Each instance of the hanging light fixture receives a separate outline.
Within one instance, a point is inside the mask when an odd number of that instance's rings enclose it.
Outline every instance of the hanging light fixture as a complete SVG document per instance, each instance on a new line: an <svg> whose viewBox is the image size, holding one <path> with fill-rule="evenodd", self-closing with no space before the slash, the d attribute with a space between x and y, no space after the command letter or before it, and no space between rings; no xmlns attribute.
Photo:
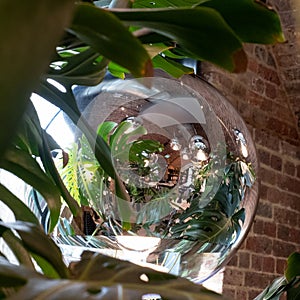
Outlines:
<svg viewBox="0 0 300 300"><path fill-rule="evenodd" d="M249 157L248 156L248 152L247 145L245 138L243 134L240 130L236 129L233 130L236 137L236 140L239 145L241 152L242 156L245 158Z"/></svg>
<svg viewBox="0 0 300 300"><path fill-rule="evenodd" d="M182 159L185 160L189 160L189 152L187 148L184 148L181 153Z"/></svg>
<svg viewBox="0 0 300 300"><path fill-rule="evenodd" d="M177 138L176 137L172 139L170 143L170 145L172 149L172 150L177 151L179 151L181 148L182 147Z"/></svg>
<svg viewBox="0 0 300 300"><path fill-rule="evenodd" d="M199 135L194 135L190 140L189 145L189 149L192 155L192 159L198 161L206 161L208 158L208 147L203 137Z"/></svg>

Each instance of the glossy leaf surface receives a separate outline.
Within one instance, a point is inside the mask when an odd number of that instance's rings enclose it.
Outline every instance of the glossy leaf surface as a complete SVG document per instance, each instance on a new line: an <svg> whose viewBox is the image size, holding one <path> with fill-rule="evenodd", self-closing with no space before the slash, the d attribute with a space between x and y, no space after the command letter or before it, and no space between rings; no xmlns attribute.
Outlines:
<svg viewBox="0 0 300 300"><path fill-rule="evenodd" d="M31 252L41 257L47 261L56 271L60 277L65 278L69 275L66 267L62 259L62 255L59 249L50 237L46 235L42 229L38 226L28 222L17 221L13 223L5 223L0 220L0 227L16 230L19 234L21 238L26 249Z"/></svg>
<svg viewBox="0 0 300 300"><path fill-rule="evenodd" d="M10 148L5 154L5 158L1 161L0 166L8 171L12 172L14 174L41 193L47 203L48 207L50 211L50 232L54 229L59 217L61 205L60 192L56 185L54 185L53 181L49 178L41 168L35 159L28 153L24 151L17 148Z"/></svg>
<svg viewBox="0 0 300 300"><path fill-rule="evenodd" d="M166 36L176 41L193 57L200 60L207 60L230 71L236 71L245 70L247 60L240 41L233 31L218 13L213 9L205 7L199 7L195 8L159 9L148 10L138 9L115 12L116 16L129 25L145 27L150 29L158 33Z"/></svg>
<svg viewBox="0 0 300 300"><path fill-rule="evenodd" d="M264 4L262 2L250 0L230 0L226 1L220 0L211 0L203 3L202 6L213 8L221 14L224 19L239 37L243 42L252 43L272 44L285 41L282 31L279 16L275 11L269 8Z"/></svg>
<svg viewBox="0 0 300 300"><path fill-rule="evenodd" d="M108 11L89 5L79 4L76 8L70 31L96 50L102 55L109 59L110 59L131 71L132 74L137 77L146 76L152 76L152 70L151 61L146 51L141 44L115 16Z"/></svg>
<svg viewBox="0 0 300 300"><path fill-rule="evenodd" d="M0 113L1 127L6 129L0 131L0 154L2 154L8 143L12 138L29 100L30 95L41 74L45 70L56 45L63 32L64 27L68 25L72 12L74 1L70 0L34 0L29 2L19 1L16 10L16 2L8 0L3 0L0 4L0 34L2 46L0 50L0 60L1 66L0 85L1 95L0 102L1 106Z"/></svg>

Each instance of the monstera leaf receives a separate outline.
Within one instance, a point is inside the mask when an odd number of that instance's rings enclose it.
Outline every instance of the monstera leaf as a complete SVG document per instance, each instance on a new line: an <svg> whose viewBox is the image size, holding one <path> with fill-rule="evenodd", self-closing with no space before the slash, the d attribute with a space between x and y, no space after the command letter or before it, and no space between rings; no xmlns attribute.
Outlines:
<svg viewBox="0 0 300 300"><path fill-rule="evenodd" d="M179 238L206 243L206 242L213 243L217 243L225 245L230 245L234 241L234 237L239 235L241 228L241 222L243 222L245 217L243 208L231 217L227 217L220 209L218 202L211 203L209 208L200 209L197 213L189 211L189 209L179 217L181 223L174 225L171 229L173 238Z"/></svg>
<svg viewBox="0 0 300 300"><path fill-rule="evenodd" d="M9 299L18 299L20 298L29 300L38 298L45 299L103 299L140 299L146 295L155 294L163 299L178 300L190 299L197 300L212 300L223 299L222 296L207 290L199 285L194 284L185 279L143 267L135 265L129 262L119 260L90 252L84 252L80 261L71 263L67 271L55 246L42 231L25 223L17 223L8 225L19 232L26 248L44 258L53 265L62 278L50 278L29 269L11 264L5 258L0 258L0 291L5 294L9 288L10 295ZM37 233L40 239L36 241ZM39 246L39 241L43 244Z"/></svg>

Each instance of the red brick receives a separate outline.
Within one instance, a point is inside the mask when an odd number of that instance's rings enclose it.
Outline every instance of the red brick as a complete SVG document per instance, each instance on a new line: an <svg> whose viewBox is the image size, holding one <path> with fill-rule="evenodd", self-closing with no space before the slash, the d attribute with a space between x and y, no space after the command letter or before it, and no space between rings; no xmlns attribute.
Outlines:
<svg viewBox="0 0 300 300"><path fill-rule="evenodd" d="M285 197L285 193L282 191L281 191L274 187L275 188L270 188L268 189L268 193L267 197L268 201L272 202L273 203L281 203Z"/></svg>
<svg viewBox="0 0 300 300"><path fill-rule="evenodd" d="M260 109L261 109L268 113L272 112L273 115L274 113L274 106L276 109L277 103L275 104L273 100L270 100L266 98L264 98L261 104Z"/></svg>
<svg viewBox="0 0 300 300"><path fill-rule="evenodd" d="M299 146L293 145L284 141L282 141L281 144L281 153L290 157L291 157L295 158L300 159L300 151Z"/></svg>
<svg viewBox="0 0 300 300"><path fill-rule="evenodd" d="M273 241L272 239L265 236L249 236L246 241L246 247L247 249L257 253L264 254L271 254L272 251Z"/></svg>
<svg viewBox="0 0 300 300"><path fill-rule="evenodd" d="M295 126L294 127L294 123L292 126L289 126L289 132L288 137L292 139L295 139L296 141L296 146L299 142L299 134ZM293 116L290 117L291 121L295 121L294 120Z"/></svg>
<svg viewBox="0 0 300 300"><path fill-rule="evenodd" d="M266 202L259 201L258 206L256 214L257 216L261 216L265 218L269 218L271 219L273 218L272 207L270 203Z"/></svg>
<svg viewBox="0 0 300 300"><path fill-rule="evenodd" d="M300 165L298 165L297 168L297 177L300 178Z"/></svg>
<svg viewBox="0 0 300 300"><path fill-rule="evenodd" d="M274 5L275 5L275 8L279 11L287 11L291 12L292 10L291 2L284 0L279 0L277 1L276 1Z"/></svg>
<svg viewBox="0 0 300 300"><path fill-rule="evenodd" d="M277 230L277 235L278 239L286 240L290 242L295 242L296 244L299 240L300 236L299 237L299 232L297 229L291 228L288 227L281 224L279 224Z"/></svg>
<svg viewBox="0 0 300 300"><path fill-rule="evenodd" d="M271 167L276 170L279 171L281 171L282 167L282 159L279 157L275 155L272 155L271 158Z"/></svg>
<svg viewBox="0 0 300 300"><path fill-rule="evenodd" d="M224 284L223 289L222 295L227 298L230 299L236 299L235 296L235 292L236 292L235 288L230 286L225 285Z"/></svg>
<svg viewBox="0 0 300 300"><path fill-rule="evenodd" d="M256 92L260 94L263 94L265 90L265 86L264 81L260 78L254 78L256 77L252 78L251 89L251 90Z"/></svg>
<svg viewBox="0 0 300 300"><path fill-rule="evenodd" d="M224 279L223 283L226 284L230 284L234 283L236 287L237 286L243 286L244 282L244 272L239 270L240 269L226 268L224 274Z"/></svg>
<svg viewBox="0 0 300 300"><path fill-rule="evenodd" d="M274 117L270 117L265 124L266 128L267 128L272 131L279 135L283 135L287 136L289 133L289 125L285 122L281 121Z"/></svg>
<svg viewBox="0 0 300 300"><path fill-rule="evenodd" d="M285 78L285 80L290 81L299 80L300 78L300 69L296 67L292 68L290 66L290 68L283 70L283 72L282 73Z"/></svg>
<svg viewBox="0 0 300 300"><path fill-rule="evenodd" d="M274 207L274 216L275 222L282 224L284 224L290 226L295 226L296 223L297 225L298 215L299 213L296 212L291 210L288 210L283 207Z"/></svg>
<svg viewBox="0 0 300 300"><path fill-rule="evenodd" d="M285 197L284 201L284 205L288 208L292 208L290 209L300 212L300 194L298 195L290 195L286 194Z"/></svg>
<svg viewBox="0 0 300 300"><path fill-rule="evenodd" d="M300 194L300 180L293 177L288 176L279 174L277 174L277 186L283 190L291 192L291 193Z"/></svg>
<svg viewBox="0 0 300 300"><path fill-rule="evenodd" d="M275 261L273 257L264 257L263 260L263 272L270 273L272 273L273 274L275 270Z"/></svg>
<svg viewBox="0 0 300 300"><path fill-rule="evenodd" d="M258 149L257 152L260 163L267 164L265 165L270 165L271 160L271 156L269 152L265 150L261 149Z"/></svg>
<svg viewBox="0 0 300 300"><path fill-rule="evenodd" d="M287 67L299 64L300 63L299 58L298 56L290 53L285 53L281 55L277 55L277 61L280 66ZM287 3L290 1L282 0Z"/></svg>
<svg viewBox="0 0 300 300"><path fill-rule="evenodd" d="M285 259L277 258L276 261L276 273L282 275L284 274L286 266L287 266L287 260Z"/></svg>
<svg viewBox="0 0 300 300"><path fill-rule="evenodd" d="M259 190L260 198L260 199L267 200L268 191L269 187L263 184L261 184L260 187L260 192Z"/></svg>
<svg viewBox="0 0 300 300"><path fill-rule="evenodd" d="M290 254L296 251L296 246L293 244L280 240L274 240L273 243L273 255L277 257L283 257L287 258Z"/></svg>
<svg viewBox="0 0 300 300"><path fill-rule="evenodd" d="M283 11L285 12L281 12L280 16L281 18L281 22L284 26L286 28L290 27L294 27L295 25L295 19L293 15L292 16L291 11Z"/></svg>
<svg viewBox="0 0 300 300"><path fill-rule="evenodd" d="M272 185L276 185L277 179L276 172L268 169L265 169L262 165L260 169L261 182L263 183L267 183Z"/></svg>
<svg viewBox="0 0 300 300"><path fill-rule="evenodd" d="M240 299L247 300L248 298L247 299L248 294L246 290L242 290L238 289L236 292L236 299Z"/></svg>
<svg viewBox="0 0 300 300"><path fill-rule="evenodd" d="M250 90L248 90L247 93L246 98L248 106L249 104L253 106L258 107L260 108L264 100L264 97L260 94L254 91Z"/></svg>
<svg viewBox="0 0 300 300"><path fill-rule="evenodd" d="M259 107L259 109L255 109L253 112L253 121L257 128L267 128L269 127L265 125L268 124L269 124L270 116L269 116L270 114L266 112L262 111Z"/></svg>
<svg viewBox="0 0 300 300"><path fill-rule="evenodd" d="M276 223L272 222L265 222L264 225L264 234L270 237L276 237L277 227Z"/></svg>
<svg viewBox="0 0 300 300"><path fill-rule="evenodd" d="M295 164L289 161L287 161L284 163L284 167L283 170L285 174L289 175L294 176L296 172L296 168Z"/></svg>
<svg viewBox="0 0 300 300"><path fill-rule="evenodd" d="M267 82L265 84L265 93L266 97L273 99L277 97L278 93L278 89L277 85Z"/></svg>
<svg viewBox="0 0 300 300"><path fill-rule="evenodd" d="M266 132L266 131L259 129L255 129L255 141L256 143L272 150L277 151L279 150L279 140L271 134Z"/></svg>
<svg viewBox="0 0 300 300"><path fill-rule="evenodd" d="M264 232L264 221L256 218L253 223L252 227L253 233L257 234L261 234L261 236Z"/></svg>
<svg viewBox="0 0 300 300"><path fill-rule="evenodd" d="M239 266L240 268L244 268L248 269L250 266L250 256L249 252L245 252L239 251Z"/></svg>
<svg viewBox="0 0 300 300"><path fill-rule="evenodd" d="M261 65L259 65L258 71L258 75L259 75L266 80L273 83L278 85L280 84L280 80L278 76L277 72L271 69Z"/></svg>
<svg viewBox="0 0 300 300"><path fill-rule="evenodd" d="M260 271L259 272L263 270L263 257L260 255L253 254L252 256L251 254L251 269L256 271Z"/></svg>
<svg viewBox="0 0 300 300"><path fill-rule="evenodd" d="M281 224L279 224L277 230L277 238L283 240L290 240L290 228L285 226Z"/></svg>
<svg viewBox="0 0 300 300"><path fill-rule="evenodd" d="M259 289L261 290L255 289L253 289L247 288L248 292L248 299L250 300L250 299L252 300L256 298L262 291L265 288ZM241 300L245 300L243 299L238 299Z"/></svg>
<svg viewBox="0 0 300 300"><path fill-rule="evenodd" d="M245 286L248 287L259 288L263 289L267 287L272 281L274 277L274 276L266 274L261 274L254 272L247 272L245 278Z"/></svg>
<svg viewBox="0 0 300 300"><path fill-rule="evenodd" d="M274 103L272 107L272 113L274 118L279 119L286 122L291 125L294 126L294 117L287 103L283 103L285 104L283 105L279 103Z"/></svg>
<svg viewBox="0 0 300 300"><path fill-rule="evenodd" d="M227 265L230 266L238 266L238 257L236 253L230 260Z"/></svg>
<svg viewBox="0 0 300 300"><path fill-rule="evenodd" d="M250 57L248 59L248 70L253 72L256 73L257 73L258 69L258 64L257 60L255 60Z"/></svg>

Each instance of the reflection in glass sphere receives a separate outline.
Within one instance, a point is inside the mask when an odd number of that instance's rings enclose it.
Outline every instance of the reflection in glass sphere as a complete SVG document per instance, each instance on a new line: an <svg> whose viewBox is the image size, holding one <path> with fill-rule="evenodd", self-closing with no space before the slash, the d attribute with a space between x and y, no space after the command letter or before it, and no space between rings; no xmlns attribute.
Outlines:
<svg viewBox="0 0 300 300"><path fill-rule="evenodd" d="M178 140L177 138L173 138L170 143L171 148L175 151L179 151L181 149L181 145Z"/></svg>
<svg viewBox="0 0 300 300"><path fill-rule="evenodd" d="M208 146L207 145L207 141L204 140L204 138L198 135L195 135L194 137L193 135L189 143L189 147L193 162L196 164L199 164L200 162L200 167L202 163L208 160L209 156Z"/></svg>
<svg viewBox="0 0 300 300"><path fill-rule="evenodd" d="M245 124L229 103L213 88L202 80L187 76L180 81L163 78L154 78L122 80L113 80L102 85L101 90L86 108L83 115L93 129L103 126L103 137L110 149L115 168L129 196L129 201L118 198L115 194L114 180L108 177L100 165L95 162L98 177L95 186L90 185L89 193L98 197L85 196L98 215L98 230L96 236L101 242L103 253L184 277L198 283L202 282L221 268L230 258L239 246L247 233L252 222L258 198L257 161L253 142ZM98 193L92 193L92 189L97 189ZM100 169L102 177L98 178Z"/></svg>

